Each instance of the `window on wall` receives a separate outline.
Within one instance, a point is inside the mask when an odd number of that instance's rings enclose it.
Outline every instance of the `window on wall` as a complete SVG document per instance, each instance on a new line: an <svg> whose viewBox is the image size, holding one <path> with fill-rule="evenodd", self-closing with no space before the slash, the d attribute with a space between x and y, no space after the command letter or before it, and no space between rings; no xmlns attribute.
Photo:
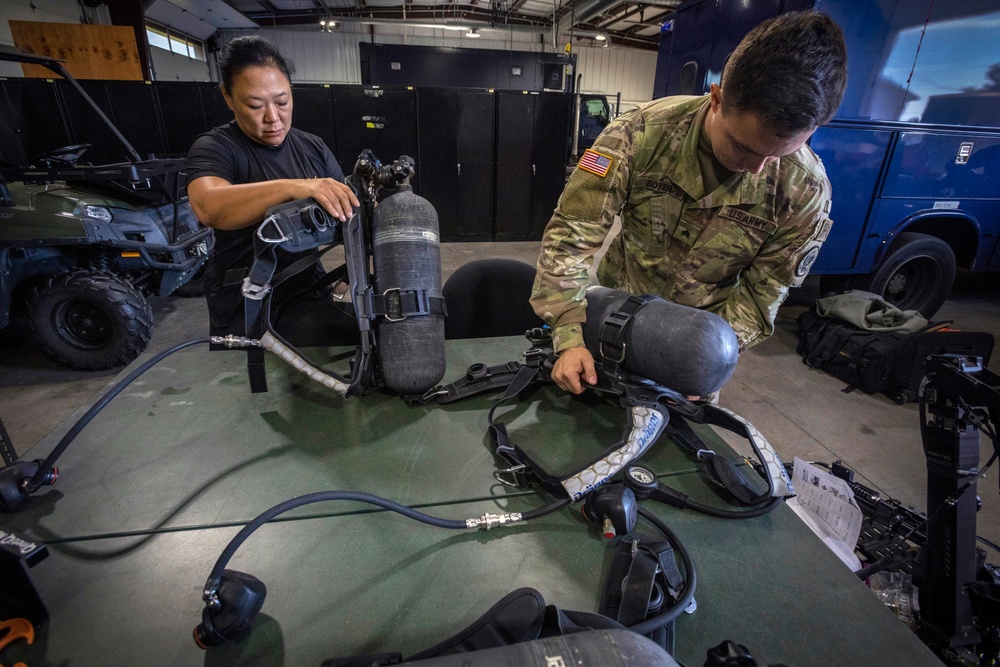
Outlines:
<svg viewBox="0 0 1000 667"><path fill-rule="evenodd" d="M204 61L206 60L204 43L200 41L178 32L154 24L146 23L147 38L150 46L156 47L194 59Z"/></svg>

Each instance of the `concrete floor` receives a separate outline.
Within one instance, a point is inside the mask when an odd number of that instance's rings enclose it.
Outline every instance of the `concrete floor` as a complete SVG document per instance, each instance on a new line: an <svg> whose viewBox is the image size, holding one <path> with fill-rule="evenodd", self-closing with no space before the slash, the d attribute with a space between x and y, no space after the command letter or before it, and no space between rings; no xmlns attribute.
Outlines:
<svg viewBox="0 0 1000 667"><path fill-rule="evenodd" d="M795 457L827 463L839 459L858 473L860 482L921 511L925 509L926 472L919 431L918 408L914 402L900 407L883 395L867 395L861 392L841 393L845 383L804 365L796 351L796 317L818 297L817 278L809 278L804 286L794 291L779 313L776 335L743 355L734 376L721 393L721 403L756 424L786 461ZM93 403L118 372L82 372L63 369L45 358L33 342L14 349L0 351L0 415L17 450L32 457L44 457L50 449L30 451L33 445L55 428L64 433L72 425L63 421L81 406ZM960 275L951 297L934 320L954 320L954 327L969 331L989 331L1000 339L1000 294L995 275ZM203 298L166 297L152 299L156 325L144 359L177 343L204 335L207 325L207 313ZM538 243L445 243L441 253L445 280L459 265L482 257L507 257L535 263ZM978 517L978 533L1000 544L1000 503L996 469L992 469L979 485L983 508ZM982 443L983 464L992 450L985 438ZM1000 350L989 367L1000 373ZM990 562L1000 562L1000 554L989 553ZM101 428L99 416L88 428ZM493 364L505 360L482 360Z"/></svg>

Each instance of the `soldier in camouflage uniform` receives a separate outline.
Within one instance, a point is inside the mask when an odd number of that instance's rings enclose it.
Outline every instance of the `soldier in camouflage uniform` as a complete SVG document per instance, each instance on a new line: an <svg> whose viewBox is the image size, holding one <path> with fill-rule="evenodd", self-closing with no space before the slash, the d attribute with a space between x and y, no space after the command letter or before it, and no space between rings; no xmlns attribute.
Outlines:
<svg viewBox="0 0 1000 667"><path fill-rule="evenodd" d="M617 118L582 156L545 231L531 303L538 315L552 327L555 351L560 353L552 377L561 388L577 393L597 381L593 359L583 344L582 324L586 318L587 271L619 214L623 231L613 239L597 273L600 284L638 294L657 294L674 302L718 313L734 327L742 350L773 334L776 311L792 286L801 285L830 230L831 187L821 162L805 144L817 127L831 118L839 105L846 85L846 51L840 29L826 15L798 11L763 23L744 38L728 62L721 87L713 82L709 94L701 97L671 97L650 102Z"/></svg>

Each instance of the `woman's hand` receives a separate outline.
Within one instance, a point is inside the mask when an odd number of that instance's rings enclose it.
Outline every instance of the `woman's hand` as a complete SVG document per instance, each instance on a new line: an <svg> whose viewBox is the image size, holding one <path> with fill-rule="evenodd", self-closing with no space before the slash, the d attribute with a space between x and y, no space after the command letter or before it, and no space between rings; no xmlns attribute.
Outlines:
<svg viewBox="0 0 1000 667"><path fill-rule="evenodd" d="M311 197L317 201L330 215L342 221L346 221L351 215L355 206L359 207L360 203L349 186L331 178L321 178L319 179L300 179L292 181L293 186L296 190L296 195L292 197L293 200Z"/></svg>

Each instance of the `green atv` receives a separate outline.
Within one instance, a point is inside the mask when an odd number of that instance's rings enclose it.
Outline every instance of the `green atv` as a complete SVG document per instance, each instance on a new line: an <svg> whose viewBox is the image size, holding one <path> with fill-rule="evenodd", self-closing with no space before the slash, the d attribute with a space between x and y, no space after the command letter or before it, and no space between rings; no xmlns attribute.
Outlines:
<svg viewBox="0 0 1000 667"><path fill-rule="evenodd" d="M59 62L0 45L0 60L40 64L63 76L84 97L128 150L131 162L95 166L80 163L90 144L80 144L51 150L31 160L27 168L0 161L0 336L9 342L29 327L47 355L67 366L88 371L126 365L143 352L152 334L153 318L146 296L167 296L189 281L205 262L214 242L210 230L199 225L183 193L183 158L142 159Z"/></svg>

